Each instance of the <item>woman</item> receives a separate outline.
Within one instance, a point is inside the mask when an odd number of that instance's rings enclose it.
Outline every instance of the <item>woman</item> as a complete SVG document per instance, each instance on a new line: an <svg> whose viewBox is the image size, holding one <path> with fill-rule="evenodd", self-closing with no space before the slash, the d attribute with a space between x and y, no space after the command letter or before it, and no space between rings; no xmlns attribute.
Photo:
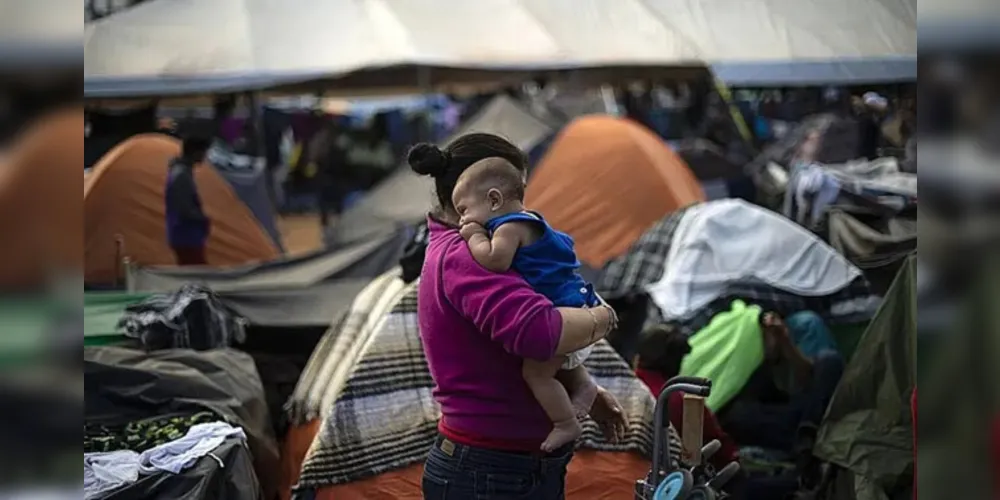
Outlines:
<svg viewBox="0 0 1000 500"><path fill-rule="evenodd" d="M546 455L539 450L552 425L520 376L523 358L545 360L583 348L602 338L612 327L615 313L605 306L589 309L557 308L516 273L492 273L476 263L457 229L459 217L452 203L452 193L459 175L474 163L489 157L501 157L527 173L526 155L510 142L491 134L468 134L457 139L445 150L423 144L410 152L409 165L419 174L433 176L439 207L428 219L429 239L418 295L420 331L429 367L436 384L434 396L442 411L439 434L425 464L422 488L426 500L507 499L558 500L564 498L566 468L574 452L572 443ZM612 440L620 437L626 424L616 399L601 388L590 413Z"/></svg>

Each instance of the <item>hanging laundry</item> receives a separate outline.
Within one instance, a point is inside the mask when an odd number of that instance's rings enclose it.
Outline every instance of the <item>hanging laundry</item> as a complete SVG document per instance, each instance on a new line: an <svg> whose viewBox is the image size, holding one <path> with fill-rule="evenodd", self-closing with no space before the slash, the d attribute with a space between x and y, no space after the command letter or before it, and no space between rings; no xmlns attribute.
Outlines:
<svg viewBox="0 0 1000 500"><path fill-rule="evenodd" d="M833 175L825 171L819 165L802 163L793 168L792 178L786 192L783 212L785 216L808 228L816 227L821 221L827 210L839 197L842 187L840 181Z"/></svg>

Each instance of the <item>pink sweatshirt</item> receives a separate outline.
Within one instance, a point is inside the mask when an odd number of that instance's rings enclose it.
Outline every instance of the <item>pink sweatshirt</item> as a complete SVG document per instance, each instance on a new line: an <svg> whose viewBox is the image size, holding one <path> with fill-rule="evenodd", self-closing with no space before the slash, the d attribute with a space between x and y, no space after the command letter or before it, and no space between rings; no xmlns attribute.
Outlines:
<svg viewBox="0 0 1000 500"><path fill-rule="evenodd" d="M475 261L458 231L430 219L429 224L430 238L419 286L418 306L421 335L431 374L435 382L434 397L440 405L447 428L469 435L491 440L542 441L551 429L551 423L524 382L521 371L523 358L545 360L553 358L561 334L562 322L561 315L547 298L533 290L522 277L513 272L501 274L486 270Z"/></svg>

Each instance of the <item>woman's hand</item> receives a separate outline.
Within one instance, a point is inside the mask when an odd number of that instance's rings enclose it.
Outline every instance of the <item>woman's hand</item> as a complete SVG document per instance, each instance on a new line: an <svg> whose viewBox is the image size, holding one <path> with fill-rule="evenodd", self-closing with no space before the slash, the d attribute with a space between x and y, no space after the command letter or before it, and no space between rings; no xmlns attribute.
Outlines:
<svg viewBox="0 0 1000 500"><path fill-rule="evenodd" d="M604 388L598 386L598 393L590 410L589 415L599 426L608 440L613 443L617 443L624 439L627 423L625 418L623 409L614 396Z"/></svg>

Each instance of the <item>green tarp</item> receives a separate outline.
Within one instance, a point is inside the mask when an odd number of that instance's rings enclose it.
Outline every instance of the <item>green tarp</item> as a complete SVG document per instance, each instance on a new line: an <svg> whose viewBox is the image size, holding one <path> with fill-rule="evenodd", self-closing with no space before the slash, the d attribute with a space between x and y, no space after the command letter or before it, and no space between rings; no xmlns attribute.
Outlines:
<svg viewBox="0 0 1000 500"><path fill-rule="evenodd" d="M126 307L146 299L151 293L94 292L84 294L84 330L85 346L114 344L124 339L123 332L116 327Z"/></svg>
<svg viewBox="0 0 1000 500"><path fill-rule="evenodd" d="M891 498L890 492L912 481L913 464L912 427L910 400L915 381L916 339L916 257L910 257L897 276L882 305L861 339L829 406L818 436L815 453L821 459L844 468L853 474L854 491L847 497L862 500L878 500Z"/></svg>

